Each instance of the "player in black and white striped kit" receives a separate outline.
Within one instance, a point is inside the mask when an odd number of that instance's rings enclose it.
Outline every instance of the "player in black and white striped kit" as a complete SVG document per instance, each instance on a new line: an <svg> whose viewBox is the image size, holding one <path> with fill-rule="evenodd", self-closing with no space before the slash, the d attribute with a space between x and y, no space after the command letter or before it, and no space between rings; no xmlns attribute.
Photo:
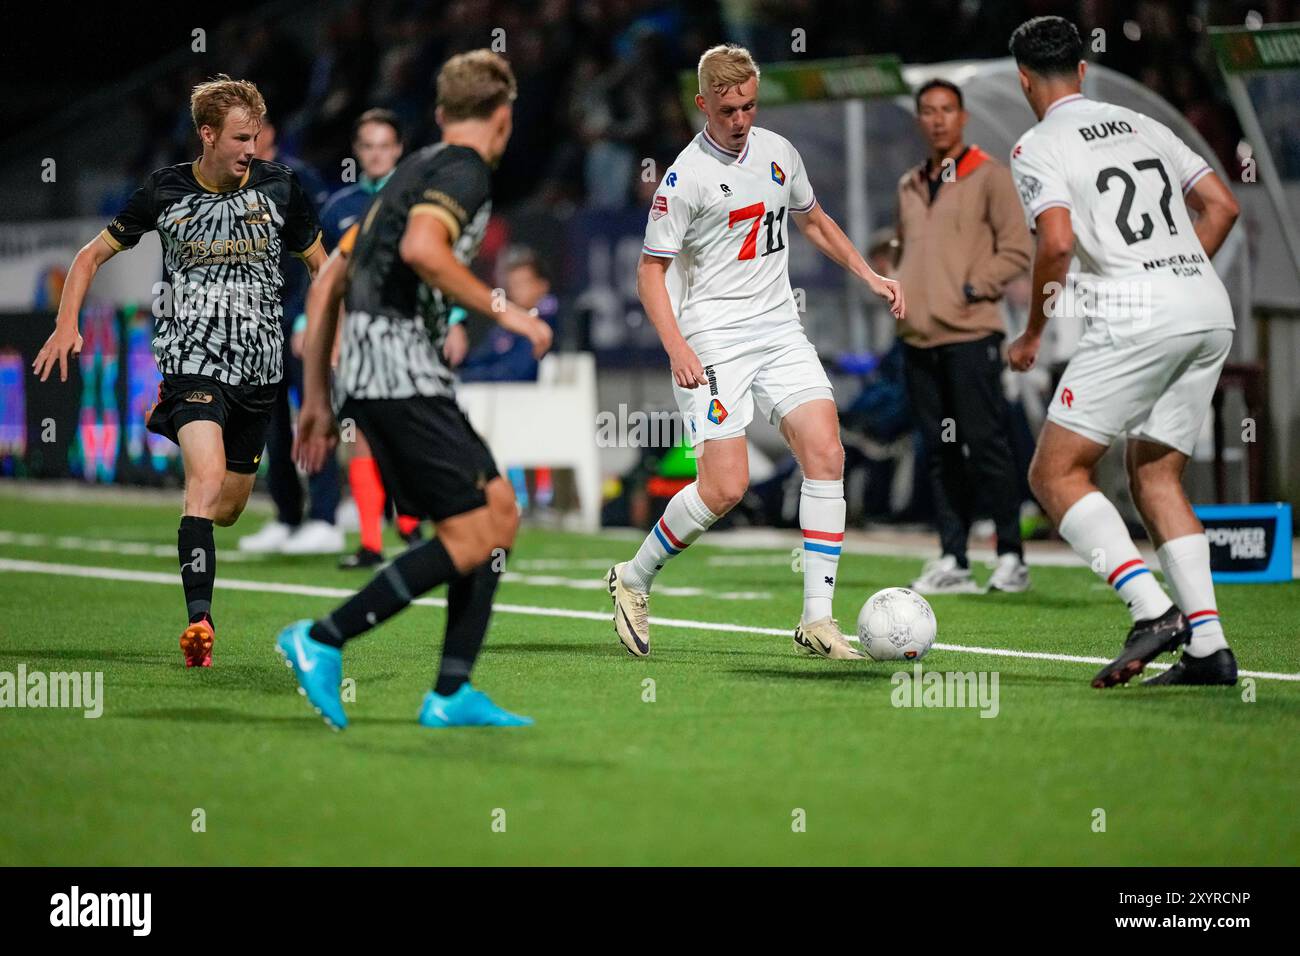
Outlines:
<svg viewBox="0 0 1300 956"><path fill-rule="evenodd" d="M297 443L298 462L311 471L331 452L338 435L328 389L329 354L342 301L346 312L336 384L342 419L352 419L368 439L384 482L400 513L436 521L436 536L410 549L380 571L367 586L324 618L294 622L280 633L275 645L294 671L302 691L330 725L341 730L348 722L340 700L341 649L441 583L448 583L446 632L436 681L420 705L419 724L439 728L472 725L523 726L533 721L501 709L468 681L485 638L496 588L519 523L513 487L499 474L489 449L454 401L454 379L442 356L452 303L488 316L510 331L528 338L538 359L551 345L551 328L534 313L499 298L468 269L490 217L490 176L510 137L516 83L507 61L486 49L453 56L439 72L437 110L442 140L403 159L362 219L348 261L345 241L330 259L308 296L304 369L305 389Z"/></svg>
<svg viewBox="0 0 1300 956"><path fill-rule="evenodd" d="M211 606L216 563L213 525L233 525L248 500L264 446L275 392L283 371L280 253L283 247L301 257L313 277L325 261L316 216L294 173L285 165L253 159L255 144L267 107L255 84L219 76L194 88L190 108L204 150L199 160L154 171L107 227L78 253L69 272L54 331L33 364L43 382L58 364L61 380L66 380L68 358L82 349L77 327L80 309L96 271L115 254L134 247L146 231L159 231L168 283L155 305L157 320L153 351L162 376L157 403L148 412L147 427L180 445L186 480L184 510L178 533L178 552L189 620L180 640L187 666L211 666L214 629Z"/></svg>

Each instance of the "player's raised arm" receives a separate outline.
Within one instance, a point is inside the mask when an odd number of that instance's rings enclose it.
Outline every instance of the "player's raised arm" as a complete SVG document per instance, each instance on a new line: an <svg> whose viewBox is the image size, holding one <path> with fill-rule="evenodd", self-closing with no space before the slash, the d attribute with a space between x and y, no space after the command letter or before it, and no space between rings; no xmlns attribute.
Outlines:
<svg viewBox="0 0 1300 956"><path fill-rule="evenodd" d="M34 371L44 383L57 362L61 381L67 381L67 364L69 355L78 355L83 347L78 327L78 317L86 295L98 269L118 252L101 237L97 236L78 251L70 267L61 298L55 328L33 362Z"/></svg>
<svg viewBox="0 0 1300 956"><path fill-rule="evenodd" d="M545 321L512 303L495 301L492 291L455 257L452 246L452 237L442 215L417 214L410 216L399 246L399 256L426 283L442 291L445 295L465 308L492 318L508 331L526 337L532 343L534 356L539 359L551 347L552 331Z"/></svg>
<svg viewBox="0 0 1300 956"><path fill-rule="evenodd" d="M707 382L702 363L686 341L677 324L667 287L666 274L672 259L642 253L637 272L637 291L648 319L656 331L669 358L674 380L680 387L692 389Z"/></svg>
<svg viewBox="0 0 1300 956"><path fill-rule="evenodd" d="M905 315L905 305L901 286L897 281L880 276L873 270L840 227L824 210L819 204L815 204L806 213L793 212L792 217L803 235L823 254L863 281L872 292L887 302L896 319L903 319Z"/></svg>
<svg viewBox="0 0 1300 956"><path fill-rule="evenodd" d="M1031 300L1025 331L1008 347L1008 362L1015 371L1026 371L1034 365L1042 334L1048 319L1045 309L1046 301L1054 291L1059 295L1065 284L1075 242L1069 207L1051 206L1042 211L1035 220L1037 241L1033 260Z"/></svg>
<svg viewBox="0 0 1300 956"><path fill-rule="evenodd" d="M1194 230L1207 255L1213 257L1223 243L1239 215L1240 207L1232 192L1215 173L1211 171L1201 176L1192 184L1185 197L1187 206L1198 214L1194 223Z"/></svg>

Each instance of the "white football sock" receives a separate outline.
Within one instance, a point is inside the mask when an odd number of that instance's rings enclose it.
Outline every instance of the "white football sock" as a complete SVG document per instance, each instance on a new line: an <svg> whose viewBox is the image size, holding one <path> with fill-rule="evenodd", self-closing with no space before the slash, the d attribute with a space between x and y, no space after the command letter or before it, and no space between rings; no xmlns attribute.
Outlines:
<svg viewBox="0 0 1300 956"><path fill-rule="evenodd" d="M1180 608L1190 621L1193 629L1193 636L1185 651L1193 657L1203 657L1228 647L1218 613L1210 566L1210 550L1207 537L1202 533L1180 537L1167 542L1156 552L1166 579Z"/></svg>
<svg viewBox="0 0 1300 956"><path fill-rule="evenodd" d="M644 540L633 560L627 563L622 572L622 580L626 586L638 591L649 592L655 576L668 560L680 553L713 524L718 519L706 506L699 495L698 482L693 482L671 498L662 516Z"/></svg>
<svg viewBox="0 0 1300 956"><path fill-rule="evenodd" d="M1119 513L1111 502L1098 490L1084 496L1068 509L1059 524L1059 532L1081 559L1115 590L1128 607L1134 622L1159 617L1172 606L1172 602L1162 589L1140 555Z"/></svg>
<svg viewBox="0 0 1300 956"><path fill-rule="evenodd" d="M846 507L842 480L816 480L804 478L802 485L799 510L799 519L803 534L804 597L802 621L806 624L831 616L835 579L844 537Z"/></svg>

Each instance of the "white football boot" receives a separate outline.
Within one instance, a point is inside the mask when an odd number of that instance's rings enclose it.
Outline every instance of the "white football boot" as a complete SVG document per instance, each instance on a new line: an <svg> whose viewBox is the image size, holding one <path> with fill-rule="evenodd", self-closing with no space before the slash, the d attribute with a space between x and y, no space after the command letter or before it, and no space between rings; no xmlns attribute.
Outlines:
<svg viewBox="0 0 1300 956"><path fill-rule="evenodd" d="M807 624L801 622L795 629L793 642L796 652L807 655L839 660L862 660L865 656L848 642L841 632L837 621L830 617L826 617Z"/></svg>
<svg viewBox="0 0 1300 956"><path fill-rule="evenodd" d="M614 605L614 626L619 638L631 655L639 657L647 656L650 652L648 612L648 593L632 590L622 583L621 573L627 562L623 562L612 567L606 576L606 584Z"/></svg>

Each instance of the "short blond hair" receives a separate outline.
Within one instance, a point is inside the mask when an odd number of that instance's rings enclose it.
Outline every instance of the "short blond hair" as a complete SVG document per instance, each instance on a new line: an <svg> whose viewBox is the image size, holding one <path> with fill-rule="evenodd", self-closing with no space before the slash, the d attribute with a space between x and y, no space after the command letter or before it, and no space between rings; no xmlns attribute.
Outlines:
<svg viewBox="0 0 1300 956"><path fill-rule="evenodd" d="M486 119L501 105L513 102L517 95L517 84L509 64L502 56L488 49L479 49L454 55L444 64L437 77L437 106L442 109L444 121L451 122L472 119Z"/></svg>
<svg viewBox="0 0 1300 956"><path fill-rule="evenodd" d="M756 79L760 76L759 68L746 48L733 44L721 44L706 50L700 58L697 70L700 94L710 90L720 94L731 88L739 86L752 77Z"/></svg>
<svg viewBox="0 0 1300 956"><path fill-rule="evenodd" d="M237 108L245 109L253 120L259 123L263 122L267 111L264 98L254 83L246 80L234 80L225 74L218 74L212 78L195 86L191 95L191 113L196 132L206 125L220 131L229 112Z"/></svg>

